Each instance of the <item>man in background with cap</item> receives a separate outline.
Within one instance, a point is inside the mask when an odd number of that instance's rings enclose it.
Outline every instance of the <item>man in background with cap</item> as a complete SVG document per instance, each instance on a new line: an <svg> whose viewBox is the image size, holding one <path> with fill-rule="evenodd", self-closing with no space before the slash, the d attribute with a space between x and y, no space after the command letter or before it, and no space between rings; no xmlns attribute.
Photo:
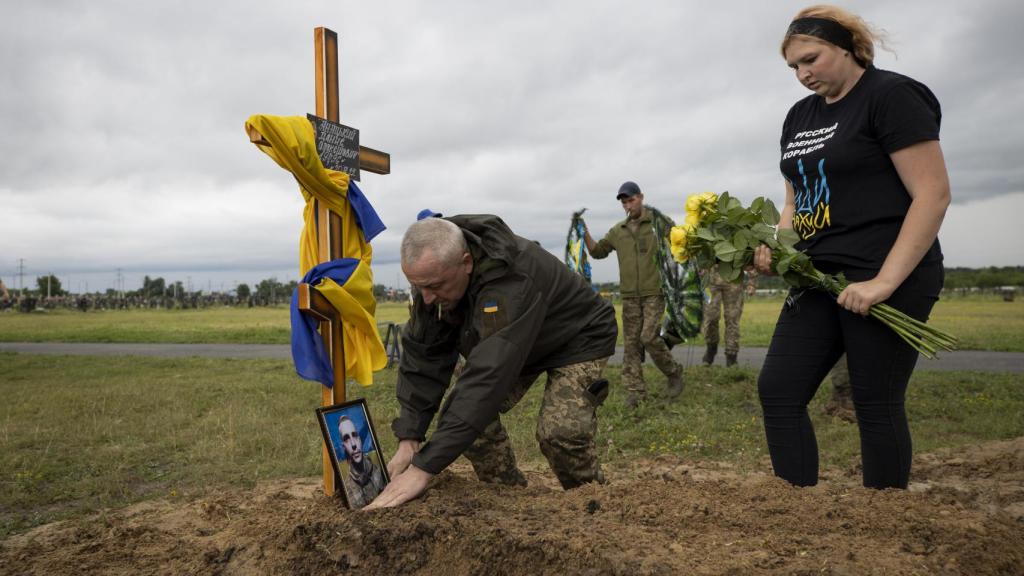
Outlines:
<svg viewBox="0 0 1024 576"><path fill-rule="evenodd" d="M667 378L667 391L670 398L678 396L683 391L682 368L673 358L669 349L659 333L665 309L665 301L655 255L663 239L655 237L653 225L654 212L643 205L644 196L636 183L628 181L620 186L616 199L620 201L627 217L614 225L600 241L594 241L588 229L583 238L591 256L602 260L613 251L617 252L620 274L620 291L622 299L622 324L624 339L623 380L628 391L627 404L634 408L647 397L642 368L644 352L650 355L659 369ZM661 216L665 221L664 231L675 225L669 218Z"/></svg>

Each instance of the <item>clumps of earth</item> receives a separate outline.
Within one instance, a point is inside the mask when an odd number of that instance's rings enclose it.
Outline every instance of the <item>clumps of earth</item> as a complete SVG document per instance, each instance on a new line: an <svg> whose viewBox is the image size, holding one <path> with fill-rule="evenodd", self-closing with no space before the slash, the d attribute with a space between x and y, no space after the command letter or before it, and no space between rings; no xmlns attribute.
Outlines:
<svg viewBox="0 0 1024 576"><path fill-rule="evenodd" d="M1024 574L1024 438L916 456L910 490L869 490L860 486L858 470L827 470L817 487L797 489L763 471L743 473L723 463L700 463L666 456L609 469L609 483L563 492L546 469L526 470L531 485L525 488L488 485L476 481L467 465L457 465L435 478L427 496L398 509L369 512L348 511L339 500L324 497L315 478L268 482L253 489L213 494L186 503L155 500L87 518L41 526L0 543L0 574L216 574L223 575L308 574L541 575L780 574Z"/></svg>

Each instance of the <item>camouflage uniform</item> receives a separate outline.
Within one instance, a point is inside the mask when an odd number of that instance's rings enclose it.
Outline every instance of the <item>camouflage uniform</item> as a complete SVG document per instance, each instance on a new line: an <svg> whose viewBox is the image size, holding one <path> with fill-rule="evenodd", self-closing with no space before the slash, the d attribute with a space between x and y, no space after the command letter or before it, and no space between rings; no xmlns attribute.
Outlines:
<svg viewBox="0 0 1024 576"><path fill-rule="evenodd" d="M343 484L346 495L346 499L350 508L359 509L371 502L384 488L386 483L380 466L374 463L369 454L363 454L369 469L366 475L361 476L356 474L354 469L349 462L348 466L349 472Z"/></svg>
<svg viewBox="0 0 1024 576"><path fill-rule="evenodd" d="M662 292L661 273L654 255L661 240L655 237L653 221L657 213L646 206L637 220L626 219L616 223L589 252L594 259L603 259L613 251L617 254L619 264L623 338L625 346L623 361L623 381L632 403L645 396L646 388L643 378L642 366L645 352L650 355L661 372L667 377L670 396L679 393L682 388L682 367L676 363L663 339L658 336L665 309L665 300ZM662 214L664 229L669 229L675 224Z"/></svg>
<svg viewBox="0 0 1024 576"><path fill-rule="evenodd" d="M724 309L725 329L725 351L728 358L734 360L739 351L740 337L740 321L743 309L745 284L741 282L730 282L725 280L719 275L717 267L711 269L708 287L710 298L705 304L704 313L704 338L708 348L708 354L705 358L705 363L711 364L720 339L719 332L719 319ZM754 274L747 274L746 286L752 286Z"/></svg>
<svg viewBox="0 0 1024 576"><path fill-rule="evenodd" d="M622 373L624 385L629 392L642 396L646 393L642 369L645 351L649 354L660 371L668 377L681 376L681 367L673 358L664 340L660 337L659 333L665 308L665 300L662 295L631 298L622 298L622 322L625 347L624 352Z"/></svg>
<svg viewBox="0 0 1024 576"><path fill-rule="evenodd" d="M854 422L856 418L846 354L844 353L839 359L829 374L832 385L832 396L825 406L825 410L829 414L850 422Z"/></svg>
<svg viewBox="0 0 1024 576"><path fill-rule="evenodd" d="M601 359L549 370L536 431L536 438L542 451L563 487L568 489L590 482L604 482L594 439L597 427L596 411L608 395L607 386L595 396L586 390L589 385L600 378L607 359ZM472 464L477 477L482 481L514 485L526 485L526 481L516 464L516 459L506 432L498 417L463 454ZM522 377L500 410L504 413L514 406L539 375Z"/></svg>

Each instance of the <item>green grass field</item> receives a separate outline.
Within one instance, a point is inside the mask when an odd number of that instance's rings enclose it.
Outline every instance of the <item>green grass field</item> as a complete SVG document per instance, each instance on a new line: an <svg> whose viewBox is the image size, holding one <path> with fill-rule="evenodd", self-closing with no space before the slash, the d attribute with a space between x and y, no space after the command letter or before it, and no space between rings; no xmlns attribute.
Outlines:
<svg viewBox="0 0 1024 576"><path fill-rule="evenodd" d="M68 310L27 314L9 312L0 315L0 342L94 342L287 344L290 340L289 312L286 306L269 308L217 308L202 310L145 310L82 312ZM1024 352L1024 298L1008 303L995 296L949 296L941 299L933 312L931 323L960 337L962 349ZM767 346L782 304L782 297L757 297L747 301L741 323L741 346ZM378 306L377 321L381 324L390 322L403 323L409 316L405 303L383 303ZM694 343L703 343L698 336Z"/></svg>
<svg viewBox="0 0 1024 576"><path fill-rule="evenodd" d="M156 497L185 498L227 486L250 486L259 480L311 476L319 474L319 432L313 412L319 401L318 385L298 379L289 362L272 360L170 359L143 357L72 357L0 354L0 391L5 399L0 409L0 538L47 522ZM690 367L685 395L669 403L659 397L663 380L652 368L647 375L655 398L635 412L624 407L619 368L607 369L613 392L601 410L598 443L605 462L670 453L688 459L729 461L742 468L768 469L754 370ZM911 383L908 405L917 451L1024 435L1024 388L1018 375L918 372ZM851 468L860 460L856 427L824 415L821 405L825 389L811 405L824 465ZM367 397L385 456L392 454L396 445L388 426L399 410L394 395L395 371L380 371L372 388L349 385L348 398ZM521 461L536 464L544 462L533 438L543 379L504 420Z"/></svg>
<svg viewBox="0 0 1024 576"><path fill-rule="evenodd" d="M223 486L247 486L266 479L318 475L320 434L313 413L319 401L319 385L298 379L289 361L188 358L41 356L0 353L0 538L47 522L156 497L187 498ZM768 469L754 370L694 367L687 370L687 392L671 403L658 397L664 379L651 367L647 375L656 398L635 412L624 407L618 366L607 369L613 390L601 412L598 444L605 462L670 453L687 459L726 460L740 467ZM9 341L240 343L288 343L289 332L287 308L184 311L64 312L0 315L0 340ZM1024 388L1020 375L928 372L922 363L909 388L908 407L917 452L1024 435ZM941 301L932 318L937 325L960 334L966 348L1024 351L1024 303L972 297ZM860 459L856 427L825 416L820 406L828 392L826 383L812 405L823 465L852 469ZM398 409L394 394L395 371L380 371L372 388L349 385L348 397L368 397L385 456L394 452L395 442L388 428ZM543 463L533 438L542 380L504 420L523 463ZM747 304L743 328L746 345L766 345L781 300L755 298ZM382 305L378 320L400 322L408 316L406 305Z"/></svg>

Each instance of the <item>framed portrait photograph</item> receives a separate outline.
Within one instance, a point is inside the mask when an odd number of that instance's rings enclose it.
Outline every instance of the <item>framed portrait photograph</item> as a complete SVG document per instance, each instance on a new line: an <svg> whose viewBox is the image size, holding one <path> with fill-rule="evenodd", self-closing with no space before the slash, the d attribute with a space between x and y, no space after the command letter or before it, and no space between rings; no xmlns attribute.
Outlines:
<svg viewBox="0 0 1024 576"><path fill-rule="evenodd" d="M347 403L317 408L316 413L334 470L344 489L339 491L350 509L360 509L373 500L380 493L390 480L386 468L386 461L381 451L365 399L358 399Z"/></svg>

